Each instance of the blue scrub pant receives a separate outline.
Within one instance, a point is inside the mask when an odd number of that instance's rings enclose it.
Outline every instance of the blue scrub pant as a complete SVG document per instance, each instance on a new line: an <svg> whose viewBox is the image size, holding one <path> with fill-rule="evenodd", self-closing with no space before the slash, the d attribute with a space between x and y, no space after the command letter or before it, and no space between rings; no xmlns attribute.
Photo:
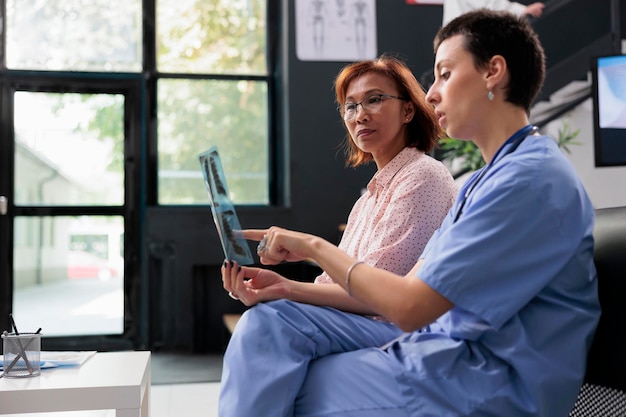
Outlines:
<svg viewBox="0 0 626 417"><path fill-rule="evenodd" d="M326 416L343 417L408 417L405 402L395 376L403 372L404 368L393 356L379 347L401 335L402 331L392 324L330 308L279 300L259 304L245 312L238 323L225 353L218 413L219 417L322 417Z"/></svg>

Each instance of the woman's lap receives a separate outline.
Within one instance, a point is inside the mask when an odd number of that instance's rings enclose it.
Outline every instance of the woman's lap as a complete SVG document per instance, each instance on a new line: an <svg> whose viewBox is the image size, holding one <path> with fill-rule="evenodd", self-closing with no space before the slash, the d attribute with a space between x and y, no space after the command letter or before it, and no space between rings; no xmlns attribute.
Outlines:
<svg viewBox="0 0 626 417"><path fill-rule="evenodd" d="M262 410L264 416L290 416L293 404L307 376L309 363L318 358L337 353L354 351L359 349L380 346L403 333L398 328L388 323L378 321L362 316L343 312L330 308L279 300L254 306L243 315L234 332L225 355L220 402L220 416L243 415L248 412L259 411L259 407L268 407ZM276 397L276 402L267 400Z"/></svg>

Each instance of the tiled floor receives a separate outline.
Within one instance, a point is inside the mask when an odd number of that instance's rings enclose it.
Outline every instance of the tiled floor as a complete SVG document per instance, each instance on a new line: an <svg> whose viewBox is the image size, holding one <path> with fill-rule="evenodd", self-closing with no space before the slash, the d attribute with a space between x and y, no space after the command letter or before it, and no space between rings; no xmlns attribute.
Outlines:
<svg viewBox="0 0 626 417"><path fill-rule="evenodd" d="M151 393L151 417L217 417L217 403L220 383L196 383L194 384L160 385L152 386Z"/></svg>
<svg viewBox="0 0 626 417"><path fill-rule="evenodd" d="M191 384L161 385L153 385L151 388L151 398L150 417L217 417L217 402L219 391L219 383L195 383ZM2 417L115 417L114 409L107 411L75 412L4 415Z"/></svg>

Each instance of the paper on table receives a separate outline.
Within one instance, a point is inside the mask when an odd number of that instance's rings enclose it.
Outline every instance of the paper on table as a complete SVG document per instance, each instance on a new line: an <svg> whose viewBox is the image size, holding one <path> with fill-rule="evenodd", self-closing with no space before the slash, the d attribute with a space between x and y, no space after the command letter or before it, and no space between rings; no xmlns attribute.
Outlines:
<svg viewBox="0 0 626 417"><path fill-rule="evenodd" d="M40 351L40 366L42 369L63 366L81 366L85 361L96 353L96 351ZM0 360L0 370L3 370L3 364Z"/></svg>
<svg viewBox="0 0 626 417"><path fill-rule="evenodd" d="M40 354L40 360L44 362L48 362L53 363L59 366L70 365L82 365L85 361L96 353L96 351L41 351Z"/></svg>

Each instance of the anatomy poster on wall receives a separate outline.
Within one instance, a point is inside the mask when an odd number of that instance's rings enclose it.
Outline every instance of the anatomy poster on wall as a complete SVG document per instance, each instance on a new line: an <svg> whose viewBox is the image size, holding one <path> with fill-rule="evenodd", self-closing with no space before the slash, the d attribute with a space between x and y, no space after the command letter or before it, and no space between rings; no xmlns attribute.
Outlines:
<svg viewBox="0 0 626 417"><path fill-rule="evenodd" d="M296 56L303 61L355 61L375 58L377 54L376 0L295 0L296 37Z"/></svg>

